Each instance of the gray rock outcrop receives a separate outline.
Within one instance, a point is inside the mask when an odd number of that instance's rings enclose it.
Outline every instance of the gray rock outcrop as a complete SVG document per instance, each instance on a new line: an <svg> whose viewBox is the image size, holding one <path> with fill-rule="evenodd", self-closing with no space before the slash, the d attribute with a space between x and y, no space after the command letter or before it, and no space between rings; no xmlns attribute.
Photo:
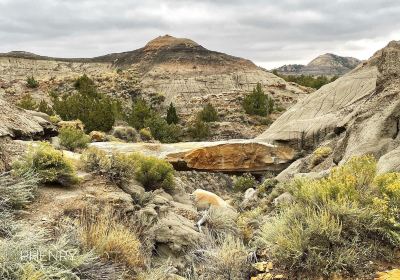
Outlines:
<svg viewBox="0 0 400 280"><path fill-rule="evenodd" d="M393 41L385 48L377 52L368 60L351 72L332 83L321 88L296 104L275 121L272 126L257 138L261 140L290 144L298 149L312 150L325 140L330 138L335 144L333 159L333 163L340 163L355 155L372 154L377 158L392 158L395 152L388 154L400 146L400 97L400 42ZM379 165L386 170L396 169L396 160L390 160L394 162L389 166L388 161Z"/></svg>
<svg viewBox="0 0 400 280"><path fill-rule="evenodd" d="M27 111L16 107L4 100L0 98L0 137L10 137L14 139L28 139L54 136L56 130L54 126L48 121L38 115L34 115Z"/></svg>

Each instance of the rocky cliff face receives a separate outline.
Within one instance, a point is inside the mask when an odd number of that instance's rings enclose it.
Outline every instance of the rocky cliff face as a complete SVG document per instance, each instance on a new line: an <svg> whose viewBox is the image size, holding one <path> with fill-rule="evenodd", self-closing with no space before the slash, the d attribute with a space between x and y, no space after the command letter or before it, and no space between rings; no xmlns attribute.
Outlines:
<svg viewBox="0 0 400 280"><path fill-rule="evenodd" d="M335 148L331 160L335 163L340 163L354 155L367 154L372 154L381 159L378 165L381 171L399 170L400 129L400 42L393 41L385 48L375 53L375 55L351 72L334 82L323 87L298 103L276 120L270 128L257 138L269 141L289 143L300 149L306 149L310 150L321 144L327 144Z"/></svg>
<svg viewBox="0 0 400 280"><path fill-rule="evenodd" d="M317 76L321 75L330 76L341 76L352 70L359 65L361 61L355 58L349 57L344 57L333 54L327 53L316 58L312 60L309 64L305 65L300 65L296 64L292 65L285 65L276 69L280 74L289 75L308 75Z"/></svg>
<svg viewBox="0 0 400 280"><path fill-rule="evenodd" d="M30 92L35 99L49 99L47 94L51 91L62 92L73 92L73 80L85 73L95 80L101 91L125 100L128 105L133 98L140 96L161 107L166 107L170 102L174 102L182 119L187 121L194 117L195 113L207 102L211 102L218 110L224 123L218 126L218 134L223 135L228 138L250 138L264 131L266 126L258 123L252 118L244 115L241 106L241 100L260 81L265 91L275 97L276 103L285 108L289 107L311 90L288 82L254 65L251 61L208 50L191 40L175 38L167 35L152 40L144 47L134 51L87 59L60 59L38 56L27 53L16 52L0 55L0 95L12 102L16 102L23 94ZM28 89L25 84L26 77L32 75L39 81L39 89Z"/></svg>

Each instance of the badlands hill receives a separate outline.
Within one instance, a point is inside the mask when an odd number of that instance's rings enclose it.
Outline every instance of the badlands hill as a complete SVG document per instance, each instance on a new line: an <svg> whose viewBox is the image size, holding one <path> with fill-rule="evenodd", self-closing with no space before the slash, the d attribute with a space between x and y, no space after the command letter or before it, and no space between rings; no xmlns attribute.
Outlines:
<svg viewBox="0 0 400 280"><path fill-rule="evenodd" d="M141 48L133 51L113 54L87 59L68 59L44 57L24 52L15 52L0 54L0 96L13 103L17 102L23 95L29 92L37 100L45 99L50 101L48 94L52 91L62 93L74 91L73 82L77 77L86 74L94 79L100 90L115 97L122 99L128 106L134 98L143 97L157 107L164 108L173 101L182 120L190 120L203 105L210 101L217 109L222 120L215 129L221 138L251 138L261 133L266 127L252 118L245 115L241 106L241 101L246 94L251 91L258 82L262 84L265 92L273 96L277 104L284 108L288 108L304 95L310 92L310 89L289 83L267 71L258 67L248 60L209 50L191 40L178 38L167 35L156 38ZM26 87L26 76L34 76L39 82L39 88L32 90ZM277 114L271 117L276 118Z"/></svg>
<svg viewBox="0 0 400 280"><path fill-rule="evenodd" d="M341 76L345 74L353 69L362 62L356 58L350 57L344 57L329 53L319 56L306 65L293 64L287 65L282 66L276 69L279 74L290 75L305 75L318 76L322 75L329 76Z"/></svg>
<svg viewBox="0 0 400 280"><path fill-rule="evenodd" d="M349 73L330 84L326 85L299 102L287 111L273 123L271 127L257 138L274 142L294 145L300 149L311 150L320 145L326 145L333 148L333 154L327 161L326 166L343 162L354 155L371 154L380 159L379 164L380 171L400 171L399 158L400 136L399 132L400 124L400 101L399 97L400 89L399 77L400 73L400 41L392 41L384 48L378 51L368 60ZM297 162L293 167L299 168L301 164Z"/></svg>

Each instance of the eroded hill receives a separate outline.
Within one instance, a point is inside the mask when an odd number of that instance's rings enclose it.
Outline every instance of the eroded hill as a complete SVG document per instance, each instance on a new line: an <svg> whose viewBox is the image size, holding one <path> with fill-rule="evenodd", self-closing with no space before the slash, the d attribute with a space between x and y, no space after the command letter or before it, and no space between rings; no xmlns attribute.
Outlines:
<svg viewBox="0 0 400 280"><path fill-rule="evenodd" d="M216 137L221 134L225 138L251 138L262 132L266 126L255 119L244 114L241 104L243 97L251 91L257 83L261 83L265 92L273 96L277 104L283 108L287 108L312 90L285 81L269 72L254 65L251 61L211 51L188 39L181 39L166 35L152 40L144 47L134 51L107 55L89 59L63 59L44 57L22 52L14 52L0 55L0 96L7 100L16 103L25 93L31 93L36 100L44 99L50 101L48 95L52 90L59 93L74 92L73 81L78 77L85 74L94 79L100 91L121 99L128 107L134 98L143 97L155 106L165 108L171 102L175 103L182 120L188 121L194 118L198 110L208 102L212 103L218 110L221 120L215 127ZM39 87L35 89L27 89L25 80L29 76L34 76L39 82ZM277 112L270 117L275 118L281 113Z"/></svg>
<svg viewBox="0 0 400 280"><path fill-rule="evenodd" d="M279 74L288 75L294 75L329 76L341 76L347 73L359 65L361 61L355 58L351 57L344 57L329 53L318 56L306 65L294 64L285 65L275 69Z"/></svg>

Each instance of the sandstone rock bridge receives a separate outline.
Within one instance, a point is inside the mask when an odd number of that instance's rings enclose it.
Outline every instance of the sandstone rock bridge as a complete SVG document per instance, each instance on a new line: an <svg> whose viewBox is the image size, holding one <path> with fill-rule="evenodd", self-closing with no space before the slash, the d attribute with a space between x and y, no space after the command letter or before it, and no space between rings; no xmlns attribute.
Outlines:
<svg viewBox="0 0 400 280"><path fill-rule="evenodd" d="M242 172L261 173L267 171L278 172L286 168L296 157L296 152L293 148L273 145L265 141L255 140L231 140L227 141L207 142L186 142L170 144L146 143L124 143L106 142L94 143L90 145L109 152L115 151L124 153L139 152L149 155L165 159L174 165L177 170L194 170L214 172Z"/></svg>

